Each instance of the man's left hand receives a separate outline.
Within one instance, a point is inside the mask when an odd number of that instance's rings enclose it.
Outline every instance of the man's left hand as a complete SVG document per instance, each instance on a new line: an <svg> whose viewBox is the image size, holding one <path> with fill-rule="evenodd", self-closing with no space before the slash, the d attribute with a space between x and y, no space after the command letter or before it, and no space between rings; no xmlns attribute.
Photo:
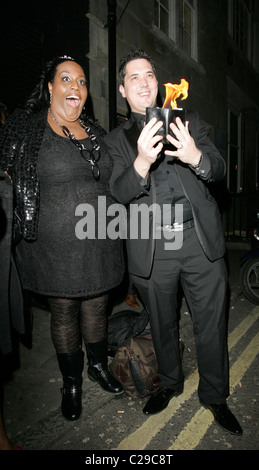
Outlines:
<svg viewBox="0 0 259 470"><path fill-rule="evenodd" d="M201 154L200 150L197 148L194 140L191 136L188 128L189 124L188 120L184 125L179 117L176 117L175 123L171 123L170 126L171 129L176 138L172 137L171 135L167 135L167 139L177 150L173 151L169 150L165 150L165 154L171 156L179 158L183 162L190 165L194 166L198 164L200 160Z"/></svg>

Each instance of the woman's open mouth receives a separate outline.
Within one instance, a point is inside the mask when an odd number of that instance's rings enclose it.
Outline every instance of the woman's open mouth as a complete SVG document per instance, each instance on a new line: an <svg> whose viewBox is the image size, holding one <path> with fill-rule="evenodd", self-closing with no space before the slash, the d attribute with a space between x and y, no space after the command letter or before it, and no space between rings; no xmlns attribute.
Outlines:
<svg viewBox="0 0 259 470"><path fill-rule="evenodd" d="M70 106L74 108L76 108L80 106L80 102L81 102L80 98L76 95L68 95L70 96L66 97L66 100L69 105Z"/></svg>

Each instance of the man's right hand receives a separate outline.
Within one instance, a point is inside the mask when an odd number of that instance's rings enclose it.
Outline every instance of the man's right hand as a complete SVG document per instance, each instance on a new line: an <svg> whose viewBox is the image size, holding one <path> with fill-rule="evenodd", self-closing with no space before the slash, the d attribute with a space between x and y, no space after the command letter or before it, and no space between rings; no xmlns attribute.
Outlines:
<svg viewBox="0 0 259 470"><path fill-rule="evenodd" d="M157 121L157 118L152 118L144 127L141 133L137 142L138 150L138 155L134 163L134 166L137 172L144 178L145 178L151 166L156 160L163 147L163 145L160 141L164 138L160 135L156 135L157 131L162 127L163 123L162 121Z"/></svg>

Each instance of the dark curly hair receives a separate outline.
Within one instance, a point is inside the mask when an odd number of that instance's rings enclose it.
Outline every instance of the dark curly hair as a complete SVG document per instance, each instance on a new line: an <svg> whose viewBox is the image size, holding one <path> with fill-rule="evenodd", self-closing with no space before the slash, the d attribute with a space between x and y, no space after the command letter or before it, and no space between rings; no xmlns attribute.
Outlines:
<svg viewBox="0 0 259 470"><path fill-rule="evenodd" d="M62 55L55 58L49 61L46 66L41 75L38 83L25 104L25 108L28 113L34 113L44 109L48 108L50 103L50 96L49 92L48 83L53 83L54 81L58 66L63 62L68 61L72 61L78 63L84 71L84 68L78 61L71 57L66 55Z"/></svg>
<svg viewBox="0 0 259 470"><path fill-rule="evenodd" d="M119 76L120 84L124 85L124 80L126 72L126 65L130 62L137 59L145 59L150 62L153 71L156 76L156 71L154 63L152 59L145 51L141 50L131 50L127 55L123 57L120 61L118 72Z"/></svg>

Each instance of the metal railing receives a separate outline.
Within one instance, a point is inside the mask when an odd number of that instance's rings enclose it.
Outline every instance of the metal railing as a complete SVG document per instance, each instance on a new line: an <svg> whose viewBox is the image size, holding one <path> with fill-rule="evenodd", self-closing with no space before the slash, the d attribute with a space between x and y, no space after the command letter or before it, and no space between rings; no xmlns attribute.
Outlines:
<svg viewBox="0 0 259 470"><path fill-rule="evenodd" d="M252 236L254 227L257 219L257 214L259 211L259 205L258 192L253 193L236 193L228 194L228 202L222 213L222 220L226 239L234 241L237 240L250 240Z"/></svg>

